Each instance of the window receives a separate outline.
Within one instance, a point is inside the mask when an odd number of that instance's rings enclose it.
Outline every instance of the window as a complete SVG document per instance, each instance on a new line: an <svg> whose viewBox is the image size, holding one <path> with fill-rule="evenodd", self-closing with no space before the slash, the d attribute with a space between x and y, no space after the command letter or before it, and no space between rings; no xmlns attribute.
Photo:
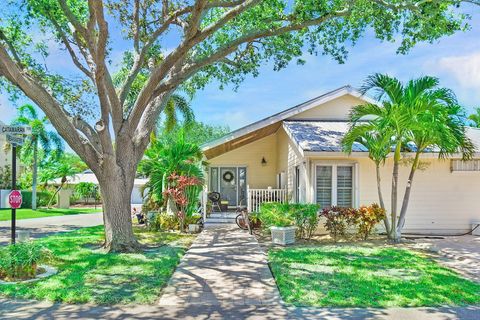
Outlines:
<svg viewBox="0 0 480 320"><path fill-rule="evenodd" d="M316 202L323 208L334 206L349 207L354 207L353 195L354 193L353 184L353 165L316 165Z"/></svg>
<svg viewBox="0 0 480 320"><path fill-rule="evenodd" d="M454 172L465 172L480 171L480 161L479 159L475 159L473 160L465 160L467 161L459 160L451 160L451 171Z"/></svg>

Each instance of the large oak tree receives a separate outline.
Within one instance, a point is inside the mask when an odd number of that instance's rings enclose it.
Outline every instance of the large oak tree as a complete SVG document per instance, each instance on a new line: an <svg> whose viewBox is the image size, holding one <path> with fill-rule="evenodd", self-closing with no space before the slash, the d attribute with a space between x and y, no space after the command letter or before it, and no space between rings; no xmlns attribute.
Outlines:
<svg viewBox="0 0 480 320"><path fill-rule="evenodd" d="M63 138L93 171L99 180L105 209L106 249L113 251L135 250L138 245L132 232L129 209L131 193L137 166L149 142L150 133L172 94L180 89L191 94L214 79L222 85L230 83L237 85L249 74L257 75L260 65L271 62L277 71L294 59L301 63L305 50L312 54L326 54L343 63L348 49L367 31L384 41L399 41L399 52L404 53L421 40L430 42L468 27L468 16L462 14L458 8L463 1L425 0L162 0L17 0L4 5L0 14L0 78L5 89L14 96L25 95L40 107ZM46 57L53 40L64 50L64 60L68 59L77 71L53 72L58 68L47 64L52 61ZM120 48L126 49L119 78L112 74L114 52Z"/></svg>

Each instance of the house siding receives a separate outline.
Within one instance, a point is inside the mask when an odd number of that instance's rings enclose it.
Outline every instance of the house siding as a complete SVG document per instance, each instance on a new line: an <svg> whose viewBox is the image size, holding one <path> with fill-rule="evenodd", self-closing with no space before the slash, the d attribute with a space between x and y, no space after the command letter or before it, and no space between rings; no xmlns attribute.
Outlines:
<svg viewBox="0 0 480 320"><path fill-rule="evenodd" d="M276 187L277 161L277 138L275 133L271 135L211 159L208 162L210 166L243 166L247 167L247 183L250 188L259 188ZM262 157L264 157L267 162L266 166L261 165Z"/></svg>
<svg viewBox="0 0 480 320"><path fill-rule="evenodd" d="M422 160L428 166L423 170L417 171L415 175L404 228L405 232L438 234L442 233L449 234L470 231L472 221L480 221L480 200L478 196L480 192L480 173L450 173L450 160L442 160L431 158ZM358 163L359 205L367 205L373 203L378 203L375 169L374 163L369 158L356 158L347 157L329 160L343 161L347 160ZM393 166L392 160L390 158L381 169L382 181L382 188L386 207L388 212L390 207L391 178ZM408 166L401 166L399 174L398 203L398 210L400 211L409 171ZM312 161L326 159L322 157L311 157ZM313 186L310 190L314 202L314 191Z"/></svg>
<svg viewBox="0 0 480 320"><path fill-rule="evenodd" d="M349 112L352 107L357 105L364 104L365 101L350 95L343 96L306 111L300 113L288 119L291 120L306 120L310 119L312 120L316 120L320 119L325 120L347 120Z"/></svg>

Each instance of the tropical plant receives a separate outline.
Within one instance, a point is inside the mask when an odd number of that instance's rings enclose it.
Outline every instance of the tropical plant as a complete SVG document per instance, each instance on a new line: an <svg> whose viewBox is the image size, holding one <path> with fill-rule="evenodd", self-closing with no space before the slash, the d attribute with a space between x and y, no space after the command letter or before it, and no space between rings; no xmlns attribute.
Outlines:
<svg viewBox="0 0 480 320"><path fill-rule="evenodd" d="M46 262L52 259L52 255L50 251L37 243L37 242L32 241L13 244L0 248L0 278L9 281L21 279L25 279L34 278L36 275L38 265L43 262Z"/></svg>
<svg viewBox="0 0 480 320"><path fill-rule="evenodd" d="M49 168L50 173L45 175L52 177L56 179L59 178L60 182L58 186L49 201L47 206L50 207L59 191L62 189L68 180L69 177L72 177L81 172L85 170L85 164L79 160L78 156L70 154L63 154L56 162L51 164Z"/></svg>
<svg viewBox="0 0 480 320"><path fill-rule="evenodd" d="M166 141L158 139L152 134L150 147L146 150L144 159L140 162L139 171L149 179L144 188L147 192L147 201L151 204L153 208L158 208L166 205L164 197L164 192L167 187L168 177L174 173L184 176L197 178L198 180L203 181L203 168L205 165L202 161L203 156L199 146L185 141L185 137L183 131L179 131L175 138Z"/></svg>
<svg viewBox="0 0 480 320"><path fill-rule="evenodd" d="M170 140L178 135L180 131L184 132L185 139L187 142L201 146L203 144L216 139L224 136L232 130L227 126L212 125L194 120L187 124L183 122L178 122L171 130L167 130L165 122L162 122L159 126L157 132L159 132L158 136L162 139Z"/></svg>
<svg viewBox="0 0 480 320"><path fill-rule="evenodd" d="M324 224L325 227L334 241L336 242L342 237L347 239L347 234L350 227L356 224L358 212L355 208L333 206L322 210L321 216L325 218L326 220Z"/></svg>
<svg viewBox="0 0 480 320"><path fill-rule="evenodd" d="M385 209L376 204L373 204L369 206L362 206L355 212L357 213L356 220L356 224L358 228L358 233L363 240L367 240L374 228L380 221L385 220L386 215L385 214Z"/></svg>
<svg viewBox="0 0 480 320"><path fill-rule="evenodd" d="M37 205L37 187L38 167L43 160L52 154L55 154L58 158L62 153L64 148L62 139L60 137L56 132L47 130L47 127L50 123L46 116L40 116L35 107L29 104L25 104L18 108L18 116L13 120L13 124L30 126L32 129L32 134L25 137L25 141L21 149L21 159L24 164L31 163L32 177L32 209L36 211ZM42 150L42 157L39 158L40 147Z"/></svg>
<svg viewBox="0 0 480 320"><path fill-rule="evenodd" d="M480 128L480 108L476 108L475 111L475 113L469 115L468 119L470 120L474 127L479 128Z"/></svg>
<svg viewBox="0 0 480 320"><path fill-rule="evenodd" d="M398 52L405 53L419 42L430 42L468 27L469 16L458 7L463 1L440 0L434 1L393 0L371 1L340 0L336 1L260 1L256 0L236 1L166 1L162 0L138 1L19 0L4 2L0 15L0 83L13 98L24 95L39 105L68 144L88 165L98 178L104 202L106 249L113 251L131 251L139 248L133 232L130 215L130 199L137 166L148 146L150 134L172 94L182 89L191 94L216 80L222 88L229 84L237 86L249 75L257 75L266 61L272 61L274 71L284 68L292 61L304 63L303 52L330 54L339 63L347 59L347 46L355 43L368 31L381 40L399 40ZM125 80L115 85L111 71L112 49L120 44L131 55L131 67L127 68ZM51 46L48 41L55 41L63 50L58 50L61 61L70 61L73 68L55 68L50 65L59 59L45 59ZM91 119L99 119L93 126Z"/></svg>
<svg viewBox="0 0 480 320"><path fill-rule="evenodd" d="M79 182L75 187L75 193L80 197L84 199L84 204L87 204L89 199L93 198L95 201L98 197L98 189L97 185L91 182Z"/></svg>
<svg viewBox="0 0 480 320"><path fill-rule="evenodd" d="M377 163L384 163L387 156L385 152L389 141L393 156L393 164L391 194L390 222L386 223L387 233L390 239L399 241L404 223L414 176L420 164L420 155L425 152L434 151L438 153L440 158L460 151L465 159L471 157L474 151L474 146L466 135L465 122L465 115L451 90L438 87L438 79L428 76L409 81L404 85L399 80L389 76L380 74L375 74L368 77L362 89L363 93L375 91L378 103L369 103L354 107L350 115L351 126L344 143L345 151L351 151L353 143L365 143L365 148L370 141L369 137L373 136L376 140L371 144L375 147L369 156ZM400 212L398 215L398 176L403 150L414 154ZM377 177L377 186L380 191L380 179Z"/></svg>

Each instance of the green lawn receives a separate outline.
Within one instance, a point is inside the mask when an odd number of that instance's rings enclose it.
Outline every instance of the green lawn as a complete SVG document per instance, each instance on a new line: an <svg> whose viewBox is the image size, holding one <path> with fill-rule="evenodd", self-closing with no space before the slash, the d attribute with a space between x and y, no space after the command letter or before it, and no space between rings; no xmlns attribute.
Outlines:
<svg viewBox="0 0 480 320"><path fill-rule="evenodd" d="M60 209L38 209L35 211L31 209L17 209L16 214L16 219L25 219L45 217L58 216L80 214L85 213L89 213L100 212L102 211L101 207L96 209L90 208L82 208ZM11 209L0 209L0 221L6 221L11 219Z"/></svg>
<svg viewBox="0 0 480 320"><path fill-rule="evenodd" d="M301 247L270 250L269 255L272 270L283 299L288 303L301 306L334 307L409 307L451 305L469 305L480 304L480 284L466 280L454 272L441 266L429 258L419 253L404 249L389 247L348 246L325 245L316 247Z"/></svg>
<svg viewBox="0 0 480 320"><path fill-rule="evenodd" d="M16 298L24 298L43 299L71 303L94 303L98 304L131 303L149 304L157 301L161 290L172 274L181 257L193 240L195 236L173 233L151 232L136 230L137 235L142 243L161 244L165 245L155 249L150 249L148 253L128 254L107 254L97 248L103 238L103 228L99 226L81 229L72 232L60 234L37 240L53 251L56 258L51 264L58 268L59 273L39 282L29 284L7 285L0 285L0 295Z"/></svg>

